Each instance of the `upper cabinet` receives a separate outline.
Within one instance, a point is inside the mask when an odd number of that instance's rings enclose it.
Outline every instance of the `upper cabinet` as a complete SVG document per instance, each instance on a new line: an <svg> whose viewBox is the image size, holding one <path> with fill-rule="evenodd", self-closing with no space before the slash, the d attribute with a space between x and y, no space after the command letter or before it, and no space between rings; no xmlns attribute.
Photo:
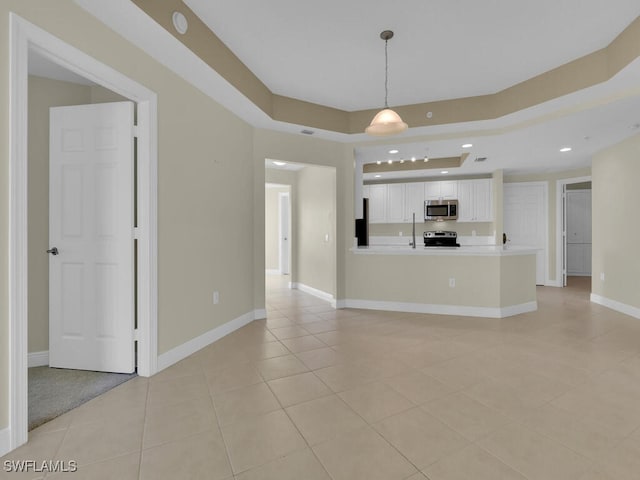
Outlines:
<svg viewBox="0 0 640 480"><path fill-rule="evenodd" d="M412 223L414 212L417 223L424 221L424 200L443 200L458 199L459 203L458 212L458 222L493 222L492 185L492 179L473 179L473 180L421 182L363 185L363 196L369 198L369 223Z"/></svg>
<svg viewBox="0 0 640 480"><path fill-rule="evenodd" d="M414 212L416 222L420 222L424 221L425 182L406 183L405 186L404 223L412 223Z"/></svg>
<svg viewBox="0 0 640 480"><path fill-rule="evenodd" d="M425 182L425 200L437 200L441 199L446 200L456 199L458 194L458 181L435 181L433 182Z"/></svg>
<svg viewBox="0 0 640 480"><path fill-rule="evenodd" d="M386 223L402 223L405 219L404 213L405 199L405 184L388 184L387 196L387 200Z"/></svg>
<svg viewBox="0 0 640 480"><path fill-rule="evenodd" d="M376 184L367 186L369 190L369 223L386 223L387 211L387 184Z"/></svg>
<svg viewBox="0 0 640 480"><path fill-rule="evenodd" d="M493 222L492 179L474 179L472 180L462 180L458 181L458 222Z"/></svg>

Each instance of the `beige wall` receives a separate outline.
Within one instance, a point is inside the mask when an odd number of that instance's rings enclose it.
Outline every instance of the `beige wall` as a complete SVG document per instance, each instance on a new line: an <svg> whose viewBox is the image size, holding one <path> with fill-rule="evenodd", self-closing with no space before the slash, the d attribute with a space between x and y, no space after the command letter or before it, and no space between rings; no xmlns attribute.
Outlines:
<svg viewBox="0 0 640 480"><path fill-rule="evenodd" d="M640 202L640 190L637 183L640 177L640 134L629 139L596 155L593 160L592 169L592 215L593 219L592 270L592 293L640 309L640 295L638 295L638 281L640 277L640 256L637 252L638 237L640 239L640 225L638 213ZM604 282L600 277L601 272L605 274Z"/></svg>
<svg viewBox="0 0 640 480"><path fill-rule="evenodd" d="M548 193L548 242L549 246L548 259L548 265L549 279L552 283L557 280L556 275L556 263L557 259L556 244L556 220L557 204L556 185L558 180L583 177L591 175L591 168L584 168L565 172L519 175L504 175L504 183L523 182L546 182Z"/></svg>
<svg viewBox="0 0 640 480"><path fill-rule="evenodd" d="M592 188L592 182L581 182L579 183L568 184L567 186L567 190L591 190Z"/></svg>
<svg viewBox="0 0 640 480"><path fill-rule="evenodd" d="M280 219L279 204L280 193L290 193L290 187L267 187L265 190L265 270L279 270L280 266L279 261L279 223Z"/></svg>
<svg viewBox="0 0 640 480"><path fill-rule="evenodd" d="M535 283L535 255L484 256L432 255L380 255L352 254L353 268L348 285L347 294L349 299L425 304L495 308L524 304L536 300ZM455 278L455 288L449 287L449 278Z"/></svg>
<svg viewBox="0 0 640 480"><path fill-rule="evenodd" d="M254 309L253 276L255 243L264 247L262 238L254 242L254 166L252 160L252 128L75 5L71 0L51 2L40 1L6 0L0 4L0 22L8 33L9 12L14 11L24 18L156 92L158 97L158 350L160 354ZM0 264L0 431L8 425L9 362L8 357L8 231L9 151L4 147L0 153ZM0 39L0 145L8 145L9 93L9 34L4 34ZM211 299L213 290L220 291L220 303L214 306Z"/></svg>
<svg viewBox="0 0 640 480"><path fill-rule="evenodd" d="M332 167L323 167L309 166L297 172L296 199L296 214L293 228L296 232L295 267L295 281L335 296L336 287L336 170Z"/></svg>

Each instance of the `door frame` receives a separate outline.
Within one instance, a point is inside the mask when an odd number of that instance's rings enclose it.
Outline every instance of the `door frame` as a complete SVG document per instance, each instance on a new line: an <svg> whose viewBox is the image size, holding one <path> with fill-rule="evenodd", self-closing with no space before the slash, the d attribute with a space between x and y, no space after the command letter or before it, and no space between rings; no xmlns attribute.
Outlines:
<svg viewBox="0 0 640 480"><path fill-rule="evenodd" d="M565 229L566 199L565 197L566 185L576 183L588 182L592 181L592 176L583 176L556 180L556 280L553 286L562 287L566 286L566 272L564 272L566 251L566 234Z"/></svg>
<svg viewBox="0 0 640 480"><path fill-rule="evenodd" d="M29 22L14 13L10 13L10 108L9 213L10 217L9 234L9 452L28 441L28 385L27 381L28 333L28 226L27 205L28 183L27 174L28 118L28 51L34 51L65 68L90 80L136 103L138 119L134 132L138 139L138 227L134 235L138 240L138 302L138 327L135 338L138 343L138 375L151 377L157 370L157 97L156 93Z"/></svg>
<svg viewBox="0 0 640 480"><path fill-rule="evenodd" d="M291 211L290 192L278 192L278 206L279 214L278 218L279 220L278 225L279 243L278 241L279 249L279 270L281 275L292 273L291 272ZM288 247L285 252L283 237L283 222L283 201L287 201L287 223L286 221L287 230L286 234L288 239ZM283 265L285 256L286 254L286 263L288 268L284 272Z"/></svg>

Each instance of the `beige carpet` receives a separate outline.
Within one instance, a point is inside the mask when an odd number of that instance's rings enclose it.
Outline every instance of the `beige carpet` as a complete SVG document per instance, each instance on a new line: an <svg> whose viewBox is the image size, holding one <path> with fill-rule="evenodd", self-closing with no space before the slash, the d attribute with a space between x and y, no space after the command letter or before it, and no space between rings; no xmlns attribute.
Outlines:
<svg viewBox="0 0 640 480"><path fill-rule="evenodd" d="M136 374L122 374L77 370L52 368L44 366L28 368L28 403L29 431L49 421L128 380L134 378Z"/></svg>

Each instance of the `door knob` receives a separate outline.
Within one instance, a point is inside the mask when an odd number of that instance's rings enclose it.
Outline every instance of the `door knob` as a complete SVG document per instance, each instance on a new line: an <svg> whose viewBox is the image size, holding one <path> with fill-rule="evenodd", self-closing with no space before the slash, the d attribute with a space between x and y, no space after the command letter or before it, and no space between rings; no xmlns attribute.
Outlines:
<svg viewBox="0 0 640 480"><path fill-rule="evenodd" d="M51 254L54 255L58 255L59 253L57 247L53 247L53 248L46 251L46 252Z"/></svg>

